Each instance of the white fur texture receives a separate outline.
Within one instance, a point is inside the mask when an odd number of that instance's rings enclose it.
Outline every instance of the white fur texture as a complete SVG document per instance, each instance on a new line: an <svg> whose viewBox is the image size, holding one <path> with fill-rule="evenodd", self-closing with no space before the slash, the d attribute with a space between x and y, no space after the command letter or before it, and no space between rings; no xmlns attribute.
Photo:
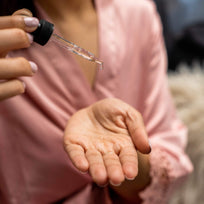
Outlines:
<svg viewBox="0 0 204 204"><path fill-rule="evenodd" d="M169 74L169 85L179 116L183 121L189 129L188 144L186 151L194 165L194 172L189 176L187 180L182 187L178 189L171 199L170 204L204 204L204 69L202 69L196 64L190 69L185 65L181 65L178 72L173 74Z"/></svg>

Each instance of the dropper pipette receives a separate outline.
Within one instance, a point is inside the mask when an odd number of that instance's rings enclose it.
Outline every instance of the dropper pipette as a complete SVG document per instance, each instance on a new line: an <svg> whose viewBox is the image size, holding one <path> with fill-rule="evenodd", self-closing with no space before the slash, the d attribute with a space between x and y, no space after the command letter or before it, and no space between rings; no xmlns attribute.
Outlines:
<svg viewBox="0 0 204 204"><path fill-rule="evenodd" d="M54 33L55 34L52 34L51 40L55 42L60 46L72 52L73 53L78 55L88 60L96 63L100 65L100 69L103 69L103 62L101 61L97 58L96 58L94 54L84 49L69 41Z"/></svg>
<svg viewBox="0 0 204 204"><path fill-rule="evenodd" d="M51 23L42 19L41 19L39 23L39 25L37 29L32 33L34 37L34 41L40 44L40 45L44 45L50 40L57 43L60 47L64 48L71 52L80 56L90 61L97 63L100 67L100 69L103 69L103 62L97 58L94 54L80 47L72 42L69 41L63 38L55 33L53 33L54 29L54 25Z"/></svg>

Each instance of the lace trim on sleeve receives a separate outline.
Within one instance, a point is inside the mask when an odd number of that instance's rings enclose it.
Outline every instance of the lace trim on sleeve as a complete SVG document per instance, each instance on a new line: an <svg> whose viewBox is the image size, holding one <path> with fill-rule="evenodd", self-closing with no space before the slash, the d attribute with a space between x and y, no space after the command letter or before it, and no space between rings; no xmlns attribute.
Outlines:
<svg viewBox="0 0 204 204"><path fill-rule="evenodd" d="M144 191L140 193L140 197L141 197L143 201L142 204L166 204L169 197L170 192L172 188L171 184L175 181L175 178L179 176L177 170L174 169L176 168L172 168L173 165L171 161L170 163L169 157L170 157L168 153L159 149L154 149L151 154L150 157L150 175L152 180L150 186L147 187Z"/></svg>

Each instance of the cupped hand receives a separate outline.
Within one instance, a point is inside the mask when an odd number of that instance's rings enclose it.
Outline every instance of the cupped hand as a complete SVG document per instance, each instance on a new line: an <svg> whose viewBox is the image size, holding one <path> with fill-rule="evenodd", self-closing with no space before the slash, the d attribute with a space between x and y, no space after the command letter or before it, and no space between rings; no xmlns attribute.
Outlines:
<svg viewBox="0 0 204 204"><path fill-rule="evenodd" d="M70 119L67 124L64 136L64 147L75 167L82 172L90 171L89 172L95 182L99 185L104 185L108 182L114 185L118 185L123 182L125 178L132 180L137 176L138 172L137 150L143 153L149 153L151 150L141 115L132 107L118 99L110 98L112 99L105 99L75 113Z"/></svg>
<svg viewBox="0 0 204 204"><path fill-rule="evenodd" d="M29 47L33 40L32 36L28 33L34 31L37 27L39 23L38 19L32 17L32 13L25 9L16 11L12 16L1 16L0 19L0 101L19 94L23 93L25 88L24 83L17 77L26 76L33 76L37 70L37 66L34 62L30 62L23 57L13 58L6 58L6 56L9 51L16 50Z"/></svg>

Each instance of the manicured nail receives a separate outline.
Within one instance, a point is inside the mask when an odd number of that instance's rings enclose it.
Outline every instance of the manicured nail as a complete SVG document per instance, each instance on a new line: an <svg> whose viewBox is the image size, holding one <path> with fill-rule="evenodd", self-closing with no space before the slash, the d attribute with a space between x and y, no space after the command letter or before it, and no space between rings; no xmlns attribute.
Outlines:
<svg viewBox="0 0 204 204"><path fill-rule="evenodd" d="M30 43L34 42L33 41L33 36L31 34L27 33L28 38Z"/></svg>
<svg viewBox="0 0 204 204"><path fill-rule="evenodd" d="M38 69L37 65L33 62L31 61L29 61L31 68L33 73L36 73Z"/></svg>
<svg viewBox="0 0 204 204"><path fill-rule="evenodd" d="M25 17L24 20L26 26L31 27L37 27L39 24L39 20L37 18L33 17Z"/></svg>
<svg viewBox="0 0 204 204"><path fill-rule="evenodd" d="M131 178L130 178L126 176L125 175L126 180L130 180L131 181L135 179L135 177Z"/></svg>
<svg viewBox="0 0 204 204"><path fill-rule="evenodd" d="M120 186L121 184L122 183L116 184L114 184L111 180L110 183L112 186Z"/></svg>

